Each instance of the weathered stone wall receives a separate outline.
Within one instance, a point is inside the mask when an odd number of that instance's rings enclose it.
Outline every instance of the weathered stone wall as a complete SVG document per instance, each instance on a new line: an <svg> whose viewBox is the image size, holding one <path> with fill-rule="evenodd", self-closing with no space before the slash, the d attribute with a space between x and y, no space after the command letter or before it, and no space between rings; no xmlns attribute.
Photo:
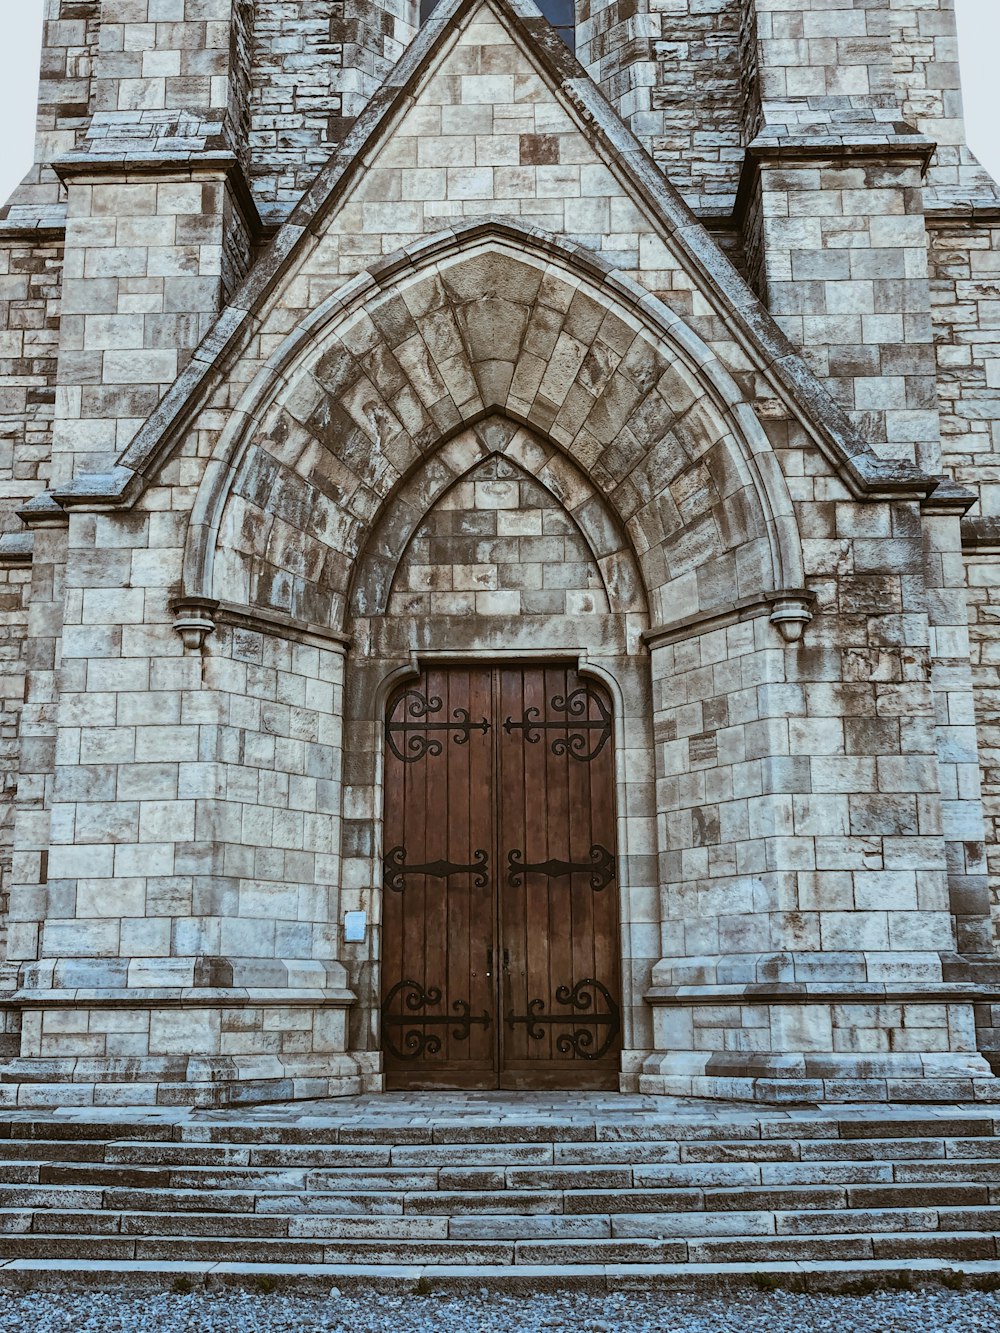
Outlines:
<svg viewBox="0 0 1000 1333"><path fill-rule="evenodd" d="M329 885L336 882L331 860L316 874L315 857L334 857L337 819L317 795L322 782L336 790L340 654L234 629L221 635L221 651L210 665L185 654L172 628L164 590L177 578L183 524L178 515L153 513L124 523L81 515L73 535L87 544L71 552L68 577L70 612L62 631L62 732L57 754L45 899L38 921L45 924L41 955L65 952L67 919L80 921L74 949L81 958L128 954L148 973L157 958L165 959L160 984L190 984L195 961L204 954L273 959L328 957ZM107 882L118 885L117 913L108 918ZM107 984L126 984L125 971ZM302 884L316 883L307 899Z"/></svg>
<svg viewBox="0 0 1000 1333"><path fill-rule="evenodd" d="M990 881L995 940L1000 946L1000 559L995 551L970 551L966 558L967 596L969 606L970 636L983 801L986 820L986 850Z"/></svg>
<svg viewBox="0 0 1000 1333"><path fill-rule="evenodd" d="M15 563L6 561L0 564L0 965L7 959L7 932L14 824L14 803L20 766L20 743L19 726L21 709L24 701L25 668L22 654L27 625L28 597L30 590L30 565L25 561Z"/></svg>
<svg viewBox="0 0 1000 1333"><path fill-rule="evenodd" d="M962 216L934 218L928 230L933 324L936 344L937 380L943 459L952 476L979 494L978 516L1000 516L1000 221Z"/></svg>
<svg viewBox="0 0 1000 1333"><path fill-rule="evenodd" d="M49 814L53 803L62 619L64 614L66 537L63 526L34 531L26 633L23 643L23 662L26 675L19 724L19 769L15 807L15 848L12 860L8 938L8 962L37 957L52 832Z"/></svg>
<svg viewBox="0 0 1000 1333"><path fill-rule="evenodd" d="M254 194L263 215L274 222L286 217L417 31L418 0L258 0L255 6L251 141Z"/></svg>
<svg viewBox="0 0 1000 1333"><path fill-rule="evenodd" d="M949 215L941 213L931 217L928 234L943 462L952 476L979 497L970 517L972 529L986 539L985 548L976 544L966 557L966 579L982 788L987 820L987 846L995 926L1000 931L1000 769L996 722L998 702L995 658L1000 654L1000 601L994 543L991 551L989 528L1000 518L1000 224L992 213L979 218L960 212Z"/></svg>
<svg viewBox="0 0 1000 1333"><path fill-rule="evenodd" d="M817 152L809 163L761 163L761 236L750 248L761 257L767 307L868 440L884 455L908 458L932 470L939 470L939 435L924 221L920 197L920 162L844 160Z"/></svg>
<svg viewBox="0 0 1000 1333"><path fill-rule="evenodd" d="M724 263L566 64L539 70L502 15L482 9L461 33L443 32L440 59L422 88L389 86L399 115L362 157L337 165L338 191L304 231L288 230L210 350L190 356L250 261L256 213L240 169L246 165L270 221L284 217L330 147L397 63L413 21L410 4L268 3L222 0L106 0L94 119L63 171L69 190L53 477L70 526L35 531L16 844L10 886L10 952L28 989L21 1071L50 1080L52 1097L161 1095L218 1098L227 1078L276 1096L354 1090L376 1069L382 705L387 684L422 654L558 653L601 675L616 698L628 1078L660 1091L718 1092L720 1078L803 1077L802 1096L915 1095L930 1073L946 1095L964 1095L977 1075L970 1002L949 1000L943 961L984 948L981 824L954 492L929 509L913 464L939 472L936 371L961 373L948 418L989 423L993 346L966 340L972 316L992 323L991 247L942 256L932 275L945 299L934 363L921 177L928 145L901 130L886 7L718 0L581 6L580 53L701 209L723 215L736 195L737 135L760 132L740 214L747 264L781 324L849 414L844 421ZM156 425L142 425L184 366L195 404L147 453ZM369 912L370 939L348 949L338 927L346 907ZM745 997L745 985L797 986L797 1001ZM876 997L904 979L914 998L882 1014ZM850 419L892 460L883 467L851 432ZM359 995L346 1055L348 981ZM199 989L197 1015L187 1024L183 988ZM985 603L978 663L992 656ZM990 486L976 449L966 466ZM702 988L686 1010L676 988Z"/></svg>
<svg viewBox="0 0 1000 1333"><path fill-rule="evenodd" d="M78 469L98 470L109 465L157 403L213 322L223 299L224 272L234 267L225 242L224 223L232 208L226 177L194 169L158 178L142 173L79 178L70 189L66 244L74 262L63 283L60 331L60 366L64 392L56 429L57 481L64 482Z"/></svg>
<svg viewBox="0 0 1000 1333"><path fill-rule="evenodd" d="M55 409L63 248L60 240L41 242L26 237L5 241L0 232L0 404L0 533L23 531L14 509L37 493L49 478L52 424Z"/></svg>
<svg viewBox="0 0 1000 1333"><path fill-rule="evenodd" d="M339 1060L346 1040L344 972L337 962L342 648L336 643L311 643L220 625L212 660L186 654L172 627L165 589L176 579L183 523L177 515L152 512L123 522L79 515L69 541L67 614L61 633L59 734L56 743L42 733L45 710L32 711L23 745L30 761L23 791L10 957L39 1000L24 1017L22 1052L42 1069L74 1049L81 1062L100 1061L105 1084L97 1100L156 1101L159 1084L187 1084L191 1099L205 1080L263 1080L278 1096L329 1091L334 1077L345 1092L363 1088L356 1062ZM75 1011L45 1007L47 993L66 990L115 992L113 1009L95 1003ZM198 986L203 1002L189 1025L178 1007L182 990ZM63 1087L52 1098L93 1101L94 1089ZM44 687L45 671L32 660L36 690ZM39 598L31 614L45 613Z"/></svg>
<svg viewBox="0 0 1000 1333"><path fill-rule="evenodd" d="M730 213L734 203L743 159L741 115L743 96L740 56L740 0L642 0L624 5L612 0L578 0L578 54L603 91L694 209L709 216Z"/></svg>
<svg viewBox="0 0 1000 1333"><path fill-rule="evenodd" d="M727 0L707 6L693 2L681 13L671 0L650 0L651 15L659 32L653 43L657 80L651 95L651 151L656 162L697 211L704 214L729 214L735 201L743 159L740 111L743 99L740 53L740 16L738 0ZM632 127L646 135L646 126L641 119Z"/></svg>
<svg viewBox="0 0 1000 1333"><path fill-rule="evenodd" d="M92 87L91 120L81 147L93 155L111 151L117 141L133 150L168 152L180 149L226 148L245 162L248 152L248 112L250 40L253 0L177 0L165 9L154 0L102 0L102 36Z"/></svg>
<svg viewBox="0 0 1000 1333"><path fill-rule="evenodd" d="M958 820L951 797L961 785L944 776L931 657L931 627L916 633L925 616L920 523L912 508L858 506L823 486L829 502L810 509L804 551L810 585L818 591L822 612L800 645L779 649L761 618L654 644L659 808L666 822L662 857L664 959L653 974L665 1004L656 1010L661 1050L728 1052L713 1059L713 1069L737 1077L764 1072L794 1026L804 1058L796 1073L803 1079L838 1079L852 1053L870 1052L869 1077L888 1079L898 1093L922 1068L907 1052L942 1053L942 1073L948 1073L948 1052L976 1052L971 1020L937 1009L878 1011L878 987L905 955L908 976L930 978L940 965L939 952L958 920L962 948L983 948L983 905L967 877L982 867L953 866L948 849ZM837 974L858 1002L830 1008L816 997L796 1013L780 1004L781 982L810 984ZM673 988L699 985L720 988L714 1008L685 1007ZM664 1090L694 1090L681 1057L663 1060ZM777 984L772 1002L737 1009L729 991ZM955 708L949 716L956 729L947 758L954 761L970 721ZM963 901L970 905L969 933L964 938ZM966 1024L956 1046L955 1022Z"/></svg>

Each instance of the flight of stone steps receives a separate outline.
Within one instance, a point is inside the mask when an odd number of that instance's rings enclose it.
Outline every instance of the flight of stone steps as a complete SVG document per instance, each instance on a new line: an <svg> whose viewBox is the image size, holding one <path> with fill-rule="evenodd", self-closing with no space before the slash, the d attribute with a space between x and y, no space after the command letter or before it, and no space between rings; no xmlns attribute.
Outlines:
<svg viewBox="0 0 1000 1333"><path fill-rule="evenodd" d="M632 1109L617 1115L610 1096L600 1114L582 1107L510 1115L281 1117L266 1109L153 1117L9 1115L0 1124L0 1261L62 1261L61 1266L219 1264L398 1267L573 1270L582 1265L727 1266L968 1264L1000 1272L1000 1119L986 1111L840 1110L788 1113L679 1115Z"/></svg>

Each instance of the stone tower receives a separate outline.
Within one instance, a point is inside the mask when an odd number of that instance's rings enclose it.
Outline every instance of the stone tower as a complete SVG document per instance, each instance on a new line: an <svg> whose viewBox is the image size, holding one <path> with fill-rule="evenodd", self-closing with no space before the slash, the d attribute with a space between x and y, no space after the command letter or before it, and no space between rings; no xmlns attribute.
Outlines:
<svg viewBox="0 0 1000 1333"><path fill-rule="evenodd" d="M36 165L0 214L0 571L5 585L0 882L0 1104L223 1104L399 1087L618 1087L771 1101L996 1099L1000 780L1000 193L965 146L951 0L377 0L47 0Z"/></svg>

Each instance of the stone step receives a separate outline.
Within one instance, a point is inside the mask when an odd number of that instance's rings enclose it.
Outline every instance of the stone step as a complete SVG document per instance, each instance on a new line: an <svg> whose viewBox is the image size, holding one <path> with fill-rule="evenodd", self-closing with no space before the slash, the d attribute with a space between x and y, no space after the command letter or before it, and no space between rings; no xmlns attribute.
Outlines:
<svg viewBox="0 0 1000 1333"><path fill-rule="evenodd" d="M715 1141L704 1143L682 1143L662 1141L555 1142L470 1145L462 1148L462 1161L470 1165L550 1164L555 1165L679 1164L684 1165L805 1162L834 1164L853 1162L975 1160L1000 1162L1000 1140L962 1138L950 1139ZM185 1143L121 1139L109 1141L53 1142L43 1146L36 1141L0 1140L0 1161L79 1162L164 1166L298 1167L414 1166L446 1165L455 1161L454 1145L259 1145Z"/></svg>
<svg viewBox="0 0 1000 1333"><path fill-rule="evenodd" d="M493 1293L524 1293L525 1289L593 1291L597 1289L717 1295L721 1276L729 1289L756 1292L764 1281L770 1286L820 1294L910 1286L914 1281L992 1290L1000 1283L1000 1262L925 1258L841 1261L755 1262L748 1264L658 1264L478 1265L473 1274L460 1264L331 1263L322 1265L248 1262L120 1260L21 1259L4 1269L5 1284L14 1290L52 1289L54 1284L68 1280L102 1291L133 1281L162 1288L165 1279L182 1277L196 1288L224 1283L227 1288L259 1293L261 1288L323 1298L334 1284L343 1292L371 1298L372 1293L410 1294L421 1278L430 1283L434 1293L466 1293L472 1284Z"/></svg>
<svg viewBox="0 0 1000 1333"><path fill-rule="evenodd" d="M333 1239L255 1238L40 1234L0 1236L0 1260L50 1258L72 1259L86 1262L131 1260L168 1263L209 1261L215 1263L484 1265L489 1264L547 1265L664 1264L746 1265L780 1262L855 1262L882 1259L938 1259L997 1262L997 1237L970 1232L934 1234L890 1233L862 1236L840 1234L817 1237L743 1236L665 1239L651 1238L613 1239L591 1238L491 1240L485 1239Z"/></svg>
<svg viewBox="0 0 1000 1333"><path fill-rule="evenodd" d="M321 1237L415 1236L507 1240L552 1234L588 1234L592 1236L668 1238L696 1236L816 1236L848 1232L983 1232L991 1234L1000 1230L1000 1209L940 1209L798 1210L794 1212L654 1212L562 1213L551 1209L536 1213L431 1213L373 1208L367 1212L344 1207L342 1212L295 1209L269 1213L167 1213L85 1209L0 1209L0 1234L52 1233L154 1234L158 1236Z"/></svg>
<svg viewBox="0 0 1000 1333"><path fill-rule="evenodd" d="M759 1187L791 1188L820 1185L859 1187L903 1185L1000 1185L1000 1162L971 1159L965 1162L648 1164L523 1166L255 1167L228 1167L77 1162L7 1163L0 1176L8 1184L71 1185L265 1193L299 1191L350 1192L460 1190L531 1191L598 1189L745 1189Z"/></svg>
<svg viewBox="0 0 1000 1333"><path fill-rule="evenodd" d="M573 1188L576 1178L595 1188L785 1185L810 1184L975 1183L1000 1184L1000 1159L977 1152L977 1140L948 1140L914 1160L887 1154L883 1159L803 1160L766 1154L762 1158L742 1144L725 1160L677 1160L677 1145L610 1145L522 1144L464 1148L461 1167L450 1166L456 1155L433 1147L322 1147L283 1149L120 1142L74 1145L68 1154L16 1156L0 1163L0 1182L74 1183L224 1189L308 1189L328 1181L331 1188L453 1188L534 1189Z"/></svg>
<svg viewBox="0 0 1000 1333"><path fill-rule="evenodd" d="M811 1140L843 1141L979 1139L1000 1139L1000 1118L981 1114L928 1116L888 1113L874 1117L846 1110L842 1115L798 1118L743 1116L727 1120L681 1116L634 1115L601 1120L538 1119L486 1121L433 1120L418 1125L379 1115L317 1124L276 1123L254 1120L250 1109L243 1119L228 1118L221 1122L142 1120L133 1117L89 1120L66 1117L38 1118L11 1113L0 1128L0 1141L70 1141L119 1139L231 1145L397 1145L458 1145L516 1143L633 1142L651 1141L667 1143L782 1141L802 1145Z"/></svg>
<svg viewBox="0 0 1000 1333"><path fill-rule="evenodd" d="M884 1232L932 1234L943 1231L979 1232L991 1237L997 1232L1000 1210L879 1210L864 1212L653 1213L563 1214L431 1214L291 1213L275 1214L100 1212L90 1210L0 1210L0 1233L13 1235L90 1233L242 1238L332 1238L465 1239L516 1240L540 1237L655 1238L663 1239L728 1236L812 1237L837 1234L872 1235Z"/></svg>
<svg viewBox="0 0 1000 1333"><path fill-rule="evenodd" d="M0 1260L43 1257L85 1260L132 1259L173 1263L179 1261L246 1262L304 1264L345 1263L404 1263L504 1264L514 1262L515 1242L384 1240L309 1240L212 1237L115 1236L34 1234L30 1235L0 1235Z"/></svg>
<svg viewBox="0 0 1000 1333"><path fill-rule="evenodd" d="M505 1267L604 1271L617 1264L658 1271L669 1265L746 1271L768 1264L995 1263L1000 1222L1000 1119L980 1114L788 1112L666 1117L626 1108L620 1117L570 1119L534 1114L493 1116L471 1097L468 1116L426 1116L412 1107L383 1116L366 1100L356 1120L346 1107L294 1120L298 1108L212 1114L150 1112L148 1121L80 1113L9 1120L0 1127L0 1262L61 1262L74 1271L102 1264L220 1265L340 1265L352 1269Z"/></svg>
<svg viewBox="0 0 1000 1333"><path fill-rule="evenodd" d="M0 1162L25 1161L41 1162L62 1161L103 1162L108 1145L107 1141L58 1141L45 1143L34 1140L0 1140ZM6 1176L6 1168L0 1168L1 1173Z"/></svg>
<svg viewBox="0 0 1000 1333"><path fill-rule="evenodd" d="M650 1188L574 1189L525 1191L424 1189L420 1190L355 1190L299 1189L264 1191L252 1185L240 1191L114 1186L102 1182L83 1185L29 1183L0 1187L0 1209L109 1210L162 1213L212 1212L226 1214L402 1215L559 1214L781 1212L787 1213L958 1208L981 1210L1000 1205L1000 1188L977 1185L932 1185L749 1187L733 1189L662 1189Z"/></svg>
<svg viewBox="0 0 1000 1333"><path fill-rule="evenodd" d="M1000 1208L977 1210L902 1210L712 1213L708 1212L573 1214L547 1212L534 1215L491 1213L457 1215L416 1213L302 1212L261 1214L136 1212L51 1209L44 1212L27 1209L0 1209L0 1234L117 1235L254 1238L421 1239L465 1239L516 1240L538 1238L632 1238L665 1239L728 1236L817 1236L841 1234L979 1232L993 1236L1000 1226Z"/></svg>

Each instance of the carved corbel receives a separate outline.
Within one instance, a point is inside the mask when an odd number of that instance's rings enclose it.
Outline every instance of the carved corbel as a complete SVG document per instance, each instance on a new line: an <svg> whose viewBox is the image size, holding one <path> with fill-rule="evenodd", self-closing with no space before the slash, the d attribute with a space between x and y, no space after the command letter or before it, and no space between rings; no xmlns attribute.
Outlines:
<svg viewBox="0 0 1000 1333"><path fill-rule="evenodd" d="M202 598L180 598L171 603L171 608L174 614L174 629L180 635L186 651L201 651L208 637L215 629L214 614L219 604L217 600Z"/></svg>
<svg viewBox="0 0 1000 1333"><path fill-rule="evenodd" d="M773 602L769 620L777 629L786 643L793 643L801 640L806 626L812 619L811 603L816 599L814 594L804 590L804 592L780 595Z"/></svg>

